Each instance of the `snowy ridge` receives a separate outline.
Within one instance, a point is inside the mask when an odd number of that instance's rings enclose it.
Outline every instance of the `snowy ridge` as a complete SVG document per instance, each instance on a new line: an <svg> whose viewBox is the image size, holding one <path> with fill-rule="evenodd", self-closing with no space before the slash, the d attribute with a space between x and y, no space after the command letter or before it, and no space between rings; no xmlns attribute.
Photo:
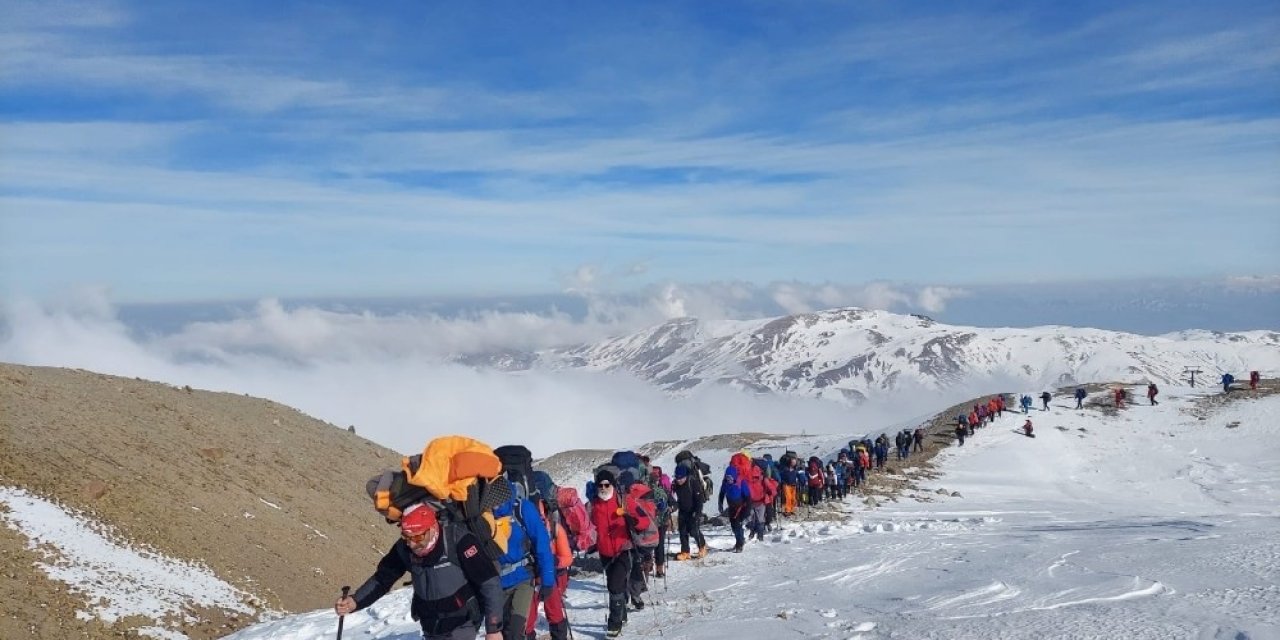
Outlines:
<svg viewBox="0 0 1280 640"><path fill-rule="evenodd" d="M1221 372L1233 372L1239 380L1247 370L1280 371L1280 331L1229 333L1187 331L1155 337L1093 329L1055 326L1028 328L977 328L940 324L926 317L852 308L847 308L754 321L707 324L693 318L680 318L638 333L582 347L541 353L537 361L546 366L629 372L675 393L720 383L757 392L781 392L857 402L886 391L953 388L975 382L996 382L1038 389L1090 381L1155 382L1165 385L1178 384L1186 366L1199 366L1212 383Z"/></svg>
<svg viewBox="0 0 1280 640"><path fill-rule="evenodd" d="M1234 402L1225 403L1205 390L1171 387L1157 406L1136 405L1115 412L1056 400L1048 411L1031 411L1037 438L1026 438L1016 430L1024 415L1005 416L961 446L948 447L932 460L942 475L899 499L869 510L851 496L828 521L786 522L764 542L749 543L743 554L715 553L700 561L670 563L667 581L650 582L648 609L633 614L623 637L719 640L750 638L915 639L994 638L1259 639L1280 637L1280 484L1280 396L1236 391ZM368 610L347 617L345 637L373 640L417 639L417 626L408 616L410 590L400 588ZM585 573L573 578L567 600L576 638L603 637L604 597L600 575ZM229 637L238 640L316 640L333 637L337 618L328 610L253 626ZM839 445L835 436L796 437L777 446L801 450ZM722 551L733 544L726 529L708 529L711 546ZM715 449L698 452L709 461L719 455Z"/></svg>

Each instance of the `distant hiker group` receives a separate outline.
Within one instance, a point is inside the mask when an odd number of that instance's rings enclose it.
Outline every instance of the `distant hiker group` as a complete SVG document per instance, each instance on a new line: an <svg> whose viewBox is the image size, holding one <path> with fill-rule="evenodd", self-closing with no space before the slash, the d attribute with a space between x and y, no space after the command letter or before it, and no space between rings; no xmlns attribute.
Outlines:
<svg viewBox="0 0 1280 640"><path fill-rule="evenodd" d="M954 431L958 444L963 446L967 437L975 436L976 430L988 425L997 418L1002 417L1006 407L1006 401L1003 394L999 394L990 398L985 402L976 402L968 413L962 411L955 416L956 425ZM1019 401L1025 414L1031 405L1031 398L1027 395L1023 395Z"/></svg>

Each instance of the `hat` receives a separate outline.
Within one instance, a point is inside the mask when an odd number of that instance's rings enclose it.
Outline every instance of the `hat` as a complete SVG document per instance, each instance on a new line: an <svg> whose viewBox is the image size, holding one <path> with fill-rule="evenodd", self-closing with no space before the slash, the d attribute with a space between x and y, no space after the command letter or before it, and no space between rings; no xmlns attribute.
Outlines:
<svg viewBox="0 0 1280 640"><path fill-rule="evenodd" d="M614 474L607 469L600 469L595 476L595 481L597 485L607 481L609 484L616 485L616 478Z"/></svg>
<svg viewBox="0 0 1280 640"><path fill-rule="evenodd" d="M689 475L689 471L687 467L681 465L676 467L674 474L675 479L685 478Z"/></svg>
<svg viewBox="0 0 1280 640"><path fill-rule="evenodd" d="M400 526L402 534L413 535L419 535L437 527L437 517L434 509L421 504L410 506L400 520Z"/></svg>

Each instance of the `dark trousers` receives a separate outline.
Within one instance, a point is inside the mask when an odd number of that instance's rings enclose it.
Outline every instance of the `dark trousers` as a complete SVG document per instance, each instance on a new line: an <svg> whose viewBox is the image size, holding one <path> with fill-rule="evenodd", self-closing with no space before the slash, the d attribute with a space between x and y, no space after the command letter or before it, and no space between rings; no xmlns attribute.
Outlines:
<svg viewBox="0 0 1280 640"><path fill-rule="evenodd" d="M745 543L744 523L750 512L748 506L744 504L732 505L729 507L730 517L730 525L735 538L735 548L741 548Z"/></svg>
<svg viewBox="0 0 1280 640"><path fill-rule="evenodd" d="M654 559L655 565L661 567L665 565L667 553L667 540L669 521L662 523L659 527L659 542L654 554Z"/></svg>
<svg viewBox="0 0 1280 640"><path fill-rule="evenodd" d="M647 578L644 567L647 561L652 561L652 551L636 549L630 552L632 559L629 574L628 593L633 603L641 602L643 593L647 592Z"/></svg>
<svg viewBox="0 0 1280 640"><path fill-rule="evenodd" d="M606 585L609 595L627 595L629 579L632 567L632 556L629 550L613 558L601 557L606 579Z"/></svg>
<svg viewBox="0 0 1280 640"><path fill-rule="evenodd" d="M822 488L810 485L808 488L809 505L815 505L822 501Z"/></svg>
<svg viewBox="0 0 1280 640"><path fill-rule="evenodd" d="M700 529L699 516L699 512L691 511L687 512L683 510L679 512L678 521L678 529L681 552L688 553L690 552L689 540L691 536L700 549L706 546L706 541Z"/></svg>

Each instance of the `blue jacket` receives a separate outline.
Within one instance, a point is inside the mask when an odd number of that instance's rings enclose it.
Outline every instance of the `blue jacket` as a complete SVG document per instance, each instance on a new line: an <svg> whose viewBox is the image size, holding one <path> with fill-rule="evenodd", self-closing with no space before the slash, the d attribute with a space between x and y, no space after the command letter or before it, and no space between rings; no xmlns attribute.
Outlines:
<svg viewBox="0 0 1280 640"><path fill-rule="evenodd" d="M533 568L535 564L541 585L554 585L556 581L554 556L549 533L536 505L530 501L516 497L514 487L511 500L494 508L494 516L499 518L512 515L512 523L507 552L499 558L502 589L508 589L534 578Z"/></svg>
<svg viewBox="0 0 1280 640"><path fill-rule="evenodd" d="M780 477L782 484L789 485L796 485L798 481L797 478L797 474L795 469L790 467L782 467L780 470Z"/></svg>
<svg viewBox="0 0 1280 640"><path fill-rule="evenodd" d="M731 507L741 504L750 500L749 488L746 486L746 482L739 480L737 469L731 466L726 471L721 486L718 504L720 510L724 510L724 503L727 501Z"/></svg>

